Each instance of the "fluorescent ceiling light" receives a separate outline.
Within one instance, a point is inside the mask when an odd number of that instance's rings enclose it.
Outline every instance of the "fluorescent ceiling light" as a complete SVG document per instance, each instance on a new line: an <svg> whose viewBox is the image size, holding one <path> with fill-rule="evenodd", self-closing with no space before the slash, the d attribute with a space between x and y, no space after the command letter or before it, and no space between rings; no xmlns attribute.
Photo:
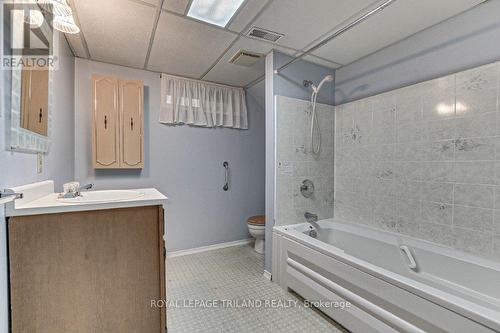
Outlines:
<svg viewBox="0 0 500 333"><path fill-rule="evenodd" d="M189 11L187 15L190 17L216 25L223 27L225 27L241 5L245 0L193 0L190 7Z"/></svg>

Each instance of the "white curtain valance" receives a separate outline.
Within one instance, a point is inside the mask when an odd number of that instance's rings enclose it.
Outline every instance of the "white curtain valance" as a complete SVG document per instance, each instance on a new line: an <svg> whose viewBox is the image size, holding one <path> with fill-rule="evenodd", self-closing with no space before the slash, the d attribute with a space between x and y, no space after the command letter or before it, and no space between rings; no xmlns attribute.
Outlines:
<svg viewBox="0 0 500 333"><path fill-rule="evenodd" d="M159 121L162 123L179 125L184 124L206 127L227 127L239 129L248 129L247 111L245 97L245 91L241 88L235 88L219 85L205 83L198 81L162 74L161 79L161 104L160 117Z"/></svg>

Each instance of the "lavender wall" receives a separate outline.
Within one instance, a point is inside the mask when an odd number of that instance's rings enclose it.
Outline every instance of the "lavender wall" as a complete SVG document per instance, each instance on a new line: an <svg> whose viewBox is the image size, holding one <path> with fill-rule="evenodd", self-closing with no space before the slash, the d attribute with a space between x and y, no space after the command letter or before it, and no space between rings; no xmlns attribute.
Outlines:
<svg viewBox="0 0 500 333"><path fill-rule="evenodd" d="M36 155L6 151L5 132L6 127L5 114L10 108L10 74L3 70L1 82L2 111L0 115L0 189L48 179L53 179L58 187L63 183L73 179L74 171L74 141L73 137L74 121L73 103L74 99L74 59L63 35L56 33L54 43L58 45L59 55L59 70L54 72L53 86L54 90L54 102L52 112L53 126L51 151L44 157L43 172L37 175L37 162ZM1 223L0 228L0 333L8 332L7 276L6 232L5 223ZM4 209L3 204L0 208L0 221L4 221Z"/></svg>
<svg viewBox="0 0 500 333"><path fill-rule="evenodd" d="M109 188L134 188L155 187L169 197L165 217L166 221L167 251L173 251L187 249L249 238L246 221L249 216L264 214L264 112L258 86L248 91L249 130L199 128L187 126L170 126L159 123L160 83L159 75L151 72L79 59L77 59L75 78L75 178L81 182L93 182L98 189ZM92 169L91 147L90 79L92 73L107 74L129 79L143 80L145 85L145 166L143 170L96 170ZM224 161L228 161L231 169L232 186L228 193L222 190L224 179L224 170L222 165Z"/></svg>

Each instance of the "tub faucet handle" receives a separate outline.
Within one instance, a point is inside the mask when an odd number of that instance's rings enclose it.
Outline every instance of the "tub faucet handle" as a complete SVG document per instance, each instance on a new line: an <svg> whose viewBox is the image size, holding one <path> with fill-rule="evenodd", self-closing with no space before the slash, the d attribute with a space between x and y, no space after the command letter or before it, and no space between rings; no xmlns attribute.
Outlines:
<svg viewBox="0 0 500 333"><path fill-rule="evenodd" d="M319 221L318 220L318 216L319 215L315 214L309 212L306 212L304 215L305 218L308 223L315 222Z"/></svg>

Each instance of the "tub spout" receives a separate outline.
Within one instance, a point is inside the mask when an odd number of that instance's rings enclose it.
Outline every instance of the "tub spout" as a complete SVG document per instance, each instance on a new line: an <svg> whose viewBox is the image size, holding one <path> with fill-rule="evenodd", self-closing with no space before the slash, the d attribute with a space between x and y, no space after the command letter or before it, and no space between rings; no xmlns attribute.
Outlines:
<svg viewBox="0 0 500 333"><path fill-rule="evenodd" d="M318 216L319 215L315 214L309 212L306 212L304 215L305 218L307 222L313 226L317 231L318 229L319 231L320 227L317 222L318 220Z"/></svg>

